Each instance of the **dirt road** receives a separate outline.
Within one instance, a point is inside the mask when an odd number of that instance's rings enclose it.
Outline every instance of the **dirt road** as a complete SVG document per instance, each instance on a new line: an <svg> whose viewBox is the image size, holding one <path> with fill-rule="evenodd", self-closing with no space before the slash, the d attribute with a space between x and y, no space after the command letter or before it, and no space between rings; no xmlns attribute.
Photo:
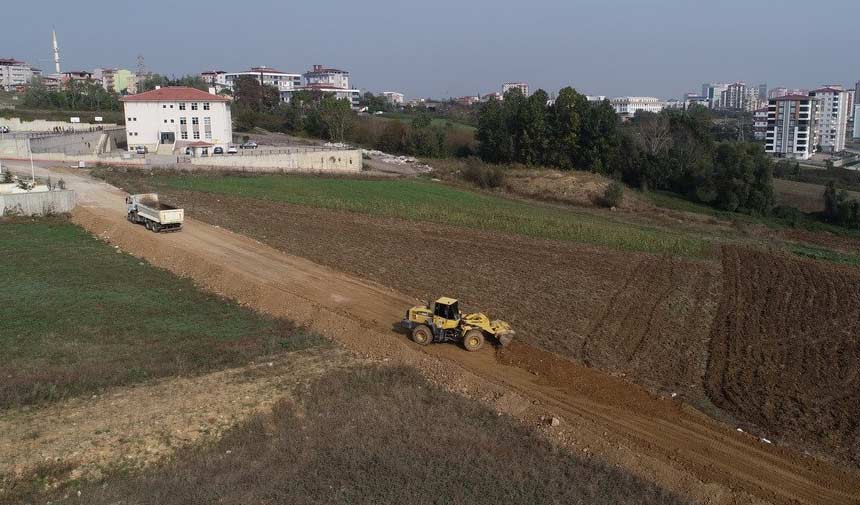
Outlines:
<svg viewBox="0 0 860 505"><path fill-rule="evenodd" d="M701 485L694 492L688 483L668 486L713 503L750 503L759 500L781 504L860 504L860 476L739 433L678 402L654 396L637 387L594 370L582 367L521 343L499 353L490 347L474 355L449 344L419 348L391 329L414 300L389 289L280 252L248 238L189 219L183 232L168 235L154 234L125 221L122 191L65 170L51 172L52 178L63 177L69 186L79 192L79 207L72 218L93 233L130 252L181 275L189 276L202 285L260 310L302 322L360 352L381 354L400 361L416 364L453 363L472 374L536 403L576 427L585 422L603 432L604 445L629 448L634 454L663 466L633 469L663 484L677 475L690 475ZM609 461L633 462L637 457L622 459L605 453ZM533 370L550 370L537 376Z"/></svg>

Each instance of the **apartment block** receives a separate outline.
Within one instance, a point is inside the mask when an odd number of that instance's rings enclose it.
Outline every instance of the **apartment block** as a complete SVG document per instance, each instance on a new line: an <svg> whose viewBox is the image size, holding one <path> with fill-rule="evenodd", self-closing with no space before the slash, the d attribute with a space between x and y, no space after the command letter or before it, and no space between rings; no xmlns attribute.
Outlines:
<svg viewBox="0 0 860 505"><path fill-rule="evenodd" d="M619 97L611 99L611 103L617 114L624 116L632 116L639 111L658 113L664 108L664 103L657 98L653 97Z"/></svg>
<svg viewBox="0 0 860 505"><path fill-rule="evenodd" d="M33 77L33 70L27 63L11 58L0 58L0 89L12 91L17 87L26 85L30 83Z"/></svg>
<svg viewBox="0 0 860 505"><path fill-rule="evenodd" d="M816 122L818 114L817 107L818 99L807 95L788 95L781 97L768 99L767 129L765 141L765 150L774 157L804 160L809 159L815 151L817 127Z"/></svg>
<svg viewBox="0 0 860 505"><path fill-rule="evenodd" d="M818 144L823 152L833 153L845 150L850 103L849 105L849 93L840 87L829 86L810 91L810 96L818 99L818 107L817 130Z"/></svg>

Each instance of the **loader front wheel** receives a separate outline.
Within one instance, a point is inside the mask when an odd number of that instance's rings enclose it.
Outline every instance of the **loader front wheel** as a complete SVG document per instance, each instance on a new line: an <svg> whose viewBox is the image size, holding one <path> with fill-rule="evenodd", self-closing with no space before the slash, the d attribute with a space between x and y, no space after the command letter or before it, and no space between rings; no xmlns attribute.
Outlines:
<svg viewBox="0 0 860 505"><path fill-rule="evenodd" d="M412 340L416 343L422 346L428 346L432 341L432 333L429 327L425 325L417 325L413 330L411 336Z"/></svg>
<svg viewBox="0 0 860 505"><path fill-rule="evenodd" d="M463 339L463 344L466 350L473 352L477 351L483 347L485 341L484 336L482 331L478 329L473 329L466 332Z"/></svg>

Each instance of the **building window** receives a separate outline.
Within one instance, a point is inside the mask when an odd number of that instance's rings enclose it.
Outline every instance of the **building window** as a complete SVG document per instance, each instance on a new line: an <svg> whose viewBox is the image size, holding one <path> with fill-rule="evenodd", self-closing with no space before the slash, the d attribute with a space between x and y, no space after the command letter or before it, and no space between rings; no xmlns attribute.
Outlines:
<svg viewBox="0 0 860 505"><path fill-rule="evenodd" d="M195 140L199 140L200 139L200 135L199 131L194 131L193 133L193 137Z"/></svg>
<svg viewBox="0 0 860 505"><path fill-rule="evenodd" d="M182 140L186 140L188 139L188 135L187 131L183 131L182 133L181 131L181 138Z"/></svg>
<svg viewBox="0 0 860 505"><path fill-rule="evenodd" d="M199 123L199 118L197 117L193 117L192 120L192 125L198 125Z"/></svg>
<svg viewBox="0 0 860 505"><path fill-rule="evenodd" d="M209 117L204 117L204 135L205 139L210 140L212 139L212 135L211 118Z"/></svg>
<svg viewBox="0 0 860 505"><path fill-rule="evenodd" d="M204 102L203 105L203 110L210 110L210 103L206 102Z"/></svg>
<svg viewBox="0 0 860 505"><path fill-rule="evenodd" d="M198 103L191 103L191 110L198 110Z"/></svg>
<svg viewBox="0 0 860 505"><path fill-rule="evenodd" d="M186 125L187 123L187 118L185 117L180 117L180 125Z"/></svg>
<svg viewBox="0 0 860 505"><path fill-rule="evenodd" d="M174 124L175 120L174 122L174 119L170 119L170 123L173 124Z"/></svg>
<svg viewBox="0 0 860 505"><path fill-rule="evenodd" d="M173 109L175 107L173 106L175 105L171 104L170 103L169 108Z"/></svg>
<svg viewBox="0 0 860 505"><path fill-rule="evenodd" d="M179 110L186 110L186 104L184 103L179 103L179 107L178 105Z"/></svg>

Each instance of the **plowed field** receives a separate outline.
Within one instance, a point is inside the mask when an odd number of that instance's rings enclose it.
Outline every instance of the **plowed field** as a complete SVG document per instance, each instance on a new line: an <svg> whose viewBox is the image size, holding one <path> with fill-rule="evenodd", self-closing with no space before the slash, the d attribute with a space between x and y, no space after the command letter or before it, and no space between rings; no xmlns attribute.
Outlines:
<svg viewBox="0 0 860 505"><path fill-rule="evenodd" d="M173 201L181 201L190 215L253 237L282 250L369 279L426 301L444 295L458 297L468 309L486 311L493 317L508 319L517 327L518 338L564 356L632 378L656 390L676 392L697 403L706 401L702 386L710 325L719 299L720 274L718 262L683 260L646 254L625 253L571 243L464 230L460 228L218 195L160 190ZM272 220L260 216L279 216Z"/></svg>
<svg viewBox="0 0 860 505"><path fill-rule="evenodd" d="M760 426L782 441L788 441L800 447L812 447L856 464L860 461L860 272L855 268L845 267L728 247L723 251L724 289L719 314L713 326L707 384L713 401L739 418Z"/></svg>

